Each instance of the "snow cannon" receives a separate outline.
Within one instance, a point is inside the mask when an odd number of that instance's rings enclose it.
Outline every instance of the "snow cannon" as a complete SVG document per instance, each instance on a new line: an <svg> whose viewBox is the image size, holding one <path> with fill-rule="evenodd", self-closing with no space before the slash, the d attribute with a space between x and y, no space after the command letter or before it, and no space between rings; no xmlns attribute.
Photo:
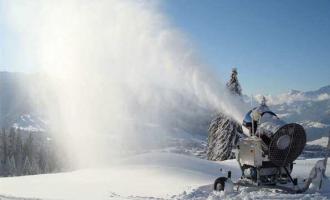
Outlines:
<svg viewBox="0 0 330 200"><path fill-rule="evenodd" d="M261 106L248 112L243 121L243 126L247 128L249 131L250 136L240 140L237 146L238 152L237 158L241 159L242 164L246 164L243 161L253 155L262 157L255 158L261 162L269 162L278 167L284 167L293 163L303 151L306 143L306 134L304 129L301 125L294 123L287 123L282 120L273 112L269 110L267 106ZM250 154L244 150L252 150L250 145L254 145L260 149L256 149L259 153ZM256 165L259 167L260 163ZM241 150L238 148L244 148Z"/></svg>
<svg viewBox="0 0 330 200"><path fill-rule="evenodd" d="M297 179L293 179L291 176L294 162L302 152L306 143L306 134L304 129L301 125L294 123L287 123L282 120L265 105L262 105L249 111L246 115L243 121L243 125L248 131L245 137L241 137L233 151L240 167L242 175L238 182L234 183L234 185L243 186L254 186L259 187L274 186L281 184L288 184L292 183L294 187L297 186ZM214 190L225 188L226 181L229 177L220 177L214 182ZM297 191L290 188L282 187L295 192Z"/></svg>

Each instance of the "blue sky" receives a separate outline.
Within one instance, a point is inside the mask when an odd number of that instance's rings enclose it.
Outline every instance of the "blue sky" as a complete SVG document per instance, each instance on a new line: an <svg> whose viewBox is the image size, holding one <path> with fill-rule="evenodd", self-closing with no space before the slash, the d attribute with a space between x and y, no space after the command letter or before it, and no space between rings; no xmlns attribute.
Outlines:
<svg viewBox="0 0 330 200"><path fill-rule="evenodd" d="M290 89L307 90L316 89L330 83L330 0L269 0L265 1L239 0L167 0L162 7L169 17L172 24L183 31L195 45L203 59L215 69L223 79L228 79L232 65L239 69L239 78L245 94L259 93L272 94L284 92Z"/></svg>
<svg viewBox="0 0 330 200"><path fill-rule="evenodd" d="M224 81L228 79L232 65L239 69L239 78L245 94L252 94L260 93L267 94L275 94L287 91L291 89L308 90L316 89L322 86L330 84L330 0L269 0L265 1L259 0L164 0L161 5L163 10L173 25L186 34L194 45L204 61L214 69ZM34 67L26 65L13 66L18 61L12 61L11 57L15 52L15 45L7 45L16 43L9 35L15 34L5 30L0 18L0 71L6 70L19 71L28 71Z"/></svg>

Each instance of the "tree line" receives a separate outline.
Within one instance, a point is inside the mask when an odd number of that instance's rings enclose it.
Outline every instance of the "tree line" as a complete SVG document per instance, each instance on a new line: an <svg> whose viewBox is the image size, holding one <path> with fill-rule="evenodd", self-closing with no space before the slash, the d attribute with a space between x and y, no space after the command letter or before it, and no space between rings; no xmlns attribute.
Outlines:
<svg viewBox="0 0 330 200"><path fill-rule="evenodd" d="M44 132L39 132L27 131L13 128L7 129L4 128L0 130L0 176L13 176L30 175L55 172L62 171L63 166L58 152L54 150L56 150L56 145L49 135Z"/></svg>

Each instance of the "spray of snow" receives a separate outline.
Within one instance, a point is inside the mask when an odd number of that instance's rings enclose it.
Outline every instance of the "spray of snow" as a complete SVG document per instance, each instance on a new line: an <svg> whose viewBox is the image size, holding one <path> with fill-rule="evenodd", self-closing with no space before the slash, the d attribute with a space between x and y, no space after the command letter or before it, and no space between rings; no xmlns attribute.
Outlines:
<svg viewBox="0 0 330 200"><path fill-rule="evenodd" d="M103 0L91 1L66 0L50 1L42 0L28 1L13 0L1 3L5 16L5 22L19 42L21 51L14 55L16 59L26 62L31 66L38 66L34 69L43 76L41 84L43 91L51 92L53 97L51 101L47 98L46 106L54 132L62 137L66 148L75 155L75 163L82 165L101 162L113 158L123 150L133 146L143 147L155 141L160 141L168 134L187 132L193 133L204 124L203 119L208 119L213 114L220 111L232 116L235 120L241 120L241 114L235 100L227 94L222 83L198 58L191 43L169 23L161 11L158 1Z"/></svg>

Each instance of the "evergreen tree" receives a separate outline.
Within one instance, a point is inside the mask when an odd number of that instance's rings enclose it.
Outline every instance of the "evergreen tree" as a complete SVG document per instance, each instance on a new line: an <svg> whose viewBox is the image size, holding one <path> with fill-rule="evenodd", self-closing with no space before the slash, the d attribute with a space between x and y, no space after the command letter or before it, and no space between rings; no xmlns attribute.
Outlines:
<svg viewBox="0 0 330 200"><path fill-rule="evenodd" d="M29 157L31 159L33 155L33 138L32 133L30 133L23 146L23 150L25 154L25 156Z"/></svg>
<svg viewBox="0 0 330 200"><path fill-rule="evenodd" d="M9 133L8 144L8 156L11 157L15 154L16 150L16 133L14 128L11 128Z"/></svg>
<svg viewBox="0 0 330 200"><path fill-rule="evenodd" d="M3 132L2 134L3 129L1 129L0 132L0 176L3 176L4 168L3 170L4 166L4 160L3 162L4 158L4 149L3 136Z"/></svg>
<svg viewBox="0 0 330 200"><path fill-rule="evenodd" d="M266 105L267 101L267 100L265 96L263 96L261 102L262 107L263 106L268 106Z"/></svg>
<svg viewBox="0 0 330 200"><path fill-rule="evenodd" d="M46 146L45 145L41 145L43 146L39 149L37 157L39 169L40 173L46 173L50 171L47 171L46 167L47 163L47 156L48 158L47 154L48 150Z"/></svg>
<svg viewBox="0 0 330 200"><path fill-rule="evenodd" d="M40 173L40 169L37 161L35 161L37 160L32 158L30 163L31 165L30 175L31 174L39 174Z"/></svg>
<svg viewBox="0 0 330 200"><path fill-rule="evenodd" d="M23 152L23 148L21 134L22 133L18 132L16 138L16 143L15 141L16 146L16 150L14 154L16 167L16 175L22 175L24 160Z"/></svg>
<svg viewBox="0 0 330 200"><path fill-rule="evenodd" d="M232 71L231 75L231 79L229 81L226 85L227 85L227 87L232 94L240 96L242 95L242 90L239 82L237 77L238 73L236 68L233 68Z"/></svg>
<svg viewBox="0 0 330 200"><path fill-rule="evenodd" d="M23 174L26 175L30 175L32 170L31 163L28 157L26 156L24 160L23 170Z"/></svg>
<svg viewBox="0 0 330 200"><path fill-rule="evenodd" d="M267 100L265 96L263 96L261 100L260 105L262 110L269 110L269 107L267 105Z"/></svg>
<svg viewBox="0 0 330 200"><path fill-rule="evenodd" d="M9 174L12 176L16 175L16 168L14 156L9 157L11 158L8 157L7 160L8 158L7 162L9 167Z"/></svg>
<svg viewBox="0 0 330 200"><path fill-rule="evenodd" d="M0 157L1 163L1 168L0 166L1 172L0 172L3 176L7 176L9 175L9 171L8 160L8 140L6 135L6 131L3 127L1 137L1 146L0 153L1 153Z"/></svg>

